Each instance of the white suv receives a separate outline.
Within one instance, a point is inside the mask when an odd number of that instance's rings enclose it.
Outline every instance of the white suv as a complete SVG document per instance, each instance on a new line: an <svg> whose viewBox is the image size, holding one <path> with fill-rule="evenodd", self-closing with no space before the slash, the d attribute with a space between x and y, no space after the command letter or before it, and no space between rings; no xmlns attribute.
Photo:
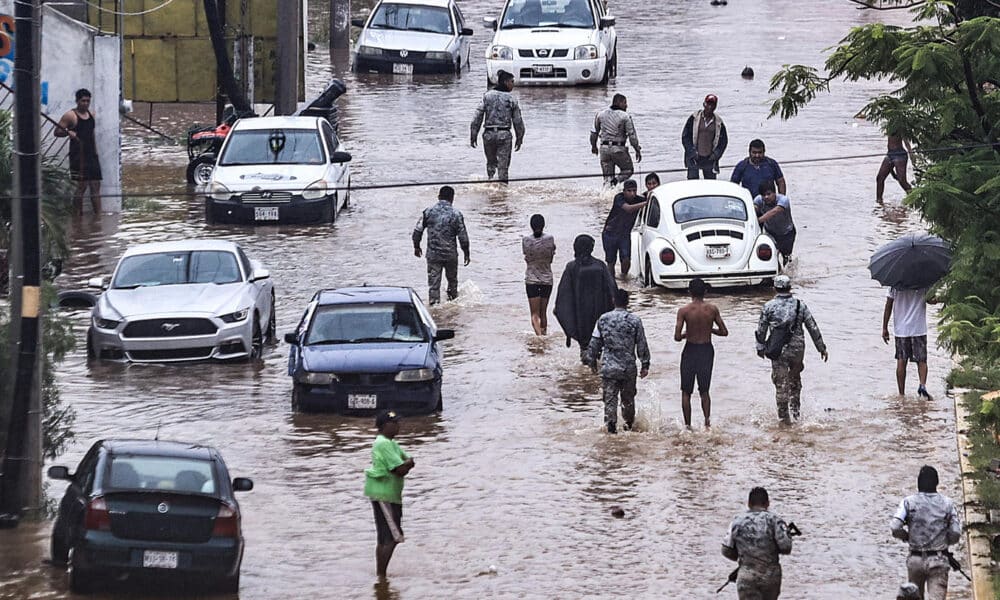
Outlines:
<svg viewBox="0 0 1000 600"><path fill-rule="evenodd" d="M541 85L588 84L605 83L617 73L617 38L614 26L615 18L607 14L603 0L507 0L499 20L486 18L484 22L496 32L486 54L488 79L490 84L496 83L499 69L511 72L519 84Z"/></svg>

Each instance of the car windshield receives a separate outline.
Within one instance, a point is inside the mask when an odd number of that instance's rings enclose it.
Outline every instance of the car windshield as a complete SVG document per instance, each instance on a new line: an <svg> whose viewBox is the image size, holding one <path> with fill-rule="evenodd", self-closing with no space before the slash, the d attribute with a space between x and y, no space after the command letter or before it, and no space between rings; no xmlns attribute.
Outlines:
<svg viewBox="0 0 1000 600"><path fill-rule="evenodd" d="M747 213L745 203L739 198L728 196L695 196L681 199L674 202L673 207L674 218L677 223L683 223L696 220L709 219L726 219L747 221Z"/></svg>
<svg viewBox="0 0 1000 600"><path fill-rule="evenodd" d="M234 253L223 251L179 251L137 255L123 259L117 270L112 287L116 289L130 289L138 287L185 284L227 284L243 281Z"/></svg>
<svg viewBox="0 0 1000 600"><path fill-rule="evenodd" d="M179 457L139 455L120 455L112 457L109 479L106 487L114 489L155 490L170 490L193 493L216 494L219 488L214 471L213 461Z"/></svg>
<svg viewBox="0 0 1000 600"><path fill-rule="evenodd" d="M594 17L588 0L511 0L509 4L501 25L501 29L533 28L538 27L561 27L594 28Z"/></svg>
<svg viewBox="0 0 1000 600"><path fill-rule="evenodd" d="M377 29L387 29L417 31L444 34L453 34L453 28L448 8L403 4L396 4L386 3L379 6L370 23L368 28Z"/></svg>
<svg viewBox="0 0 1000 600"><path fill-rule="evenodd" d="M377 304L337 305L320 306L315 310L305 341L305 345L389 341L412 342L426 342L427 338L425 330L414 307L406 303L379 303Z"/></svg>
<svg viewBox="0 0 1000 600"><path fill-rule="evenodd" d="M273 130L237 130L230 133L229 140L218 164L225 166L276 164L296 164L319 165L325 163L325 156L318 129L275 129Z"/></svg>

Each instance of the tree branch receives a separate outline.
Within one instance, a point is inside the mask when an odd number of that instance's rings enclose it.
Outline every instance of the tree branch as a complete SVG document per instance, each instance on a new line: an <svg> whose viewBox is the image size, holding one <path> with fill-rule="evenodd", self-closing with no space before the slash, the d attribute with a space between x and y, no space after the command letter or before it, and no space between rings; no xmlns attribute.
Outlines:
<svg viewBox="0 0 1000 600"><path fill-rule="evenodd" d="M861 6L857 10L874 10L883 11L903 9L911 8L925 4L927 0L918 0L905 5L889 6L874 6L870 1L864 0L848 0Z"/></svg>

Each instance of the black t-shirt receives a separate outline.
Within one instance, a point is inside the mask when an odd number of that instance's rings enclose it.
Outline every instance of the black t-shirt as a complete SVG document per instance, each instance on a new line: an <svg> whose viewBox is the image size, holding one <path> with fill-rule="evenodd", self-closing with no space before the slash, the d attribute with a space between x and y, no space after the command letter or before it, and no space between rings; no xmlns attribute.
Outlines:
<svg viewBox="0 0 1000 600"><path fill-rule="evenodd" d="M641 196L637 195L630 201L626 200L624 193L618 193L615 197L604 227L604 232L613 235L621 237L628 236L632 230L639 211L629 213L624 210L623 206L626 204L639 204L646 200Z"/></svg>

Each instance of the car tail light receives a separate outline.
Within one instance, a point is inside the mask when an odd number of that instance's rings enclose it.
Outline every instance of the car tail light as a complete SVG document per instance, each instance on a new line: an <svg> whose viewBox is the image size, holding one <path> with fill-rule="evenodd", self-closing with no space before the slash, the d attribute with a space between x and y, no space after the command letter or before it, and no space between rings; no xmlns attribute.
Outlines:
<svg viewBox="0 0 1000 600"><path fill-rule="evenodd" d="M659 255L659 259L661 263L668 266L673 264L676 258L674 250L670 248L664 248Z"/></svg>
<svg viewBox="0 0 1000 600"><path fill-rule="evenodd" d="M764 244L760 244L757 248L757 256L760 260L765 261L771 260L773 253L771 246Z"/></svg>
<svg viewBox="0 0 1000 600"><path fill-rule="evenodd" d="M84 524L84 528L88 530L94 530L109 531L111 528L111 522L109 513L106 502L103 497L98 497L91 500L87 505L85 511Z"/></svg>
<svg viewBox="0 0 1000 600"><path fill-rule="evenodd" d="M212 534L213 537L238 537L239 533L239 519L238 514L235 509L226 504L222 504L215 519Z"/></svg>

